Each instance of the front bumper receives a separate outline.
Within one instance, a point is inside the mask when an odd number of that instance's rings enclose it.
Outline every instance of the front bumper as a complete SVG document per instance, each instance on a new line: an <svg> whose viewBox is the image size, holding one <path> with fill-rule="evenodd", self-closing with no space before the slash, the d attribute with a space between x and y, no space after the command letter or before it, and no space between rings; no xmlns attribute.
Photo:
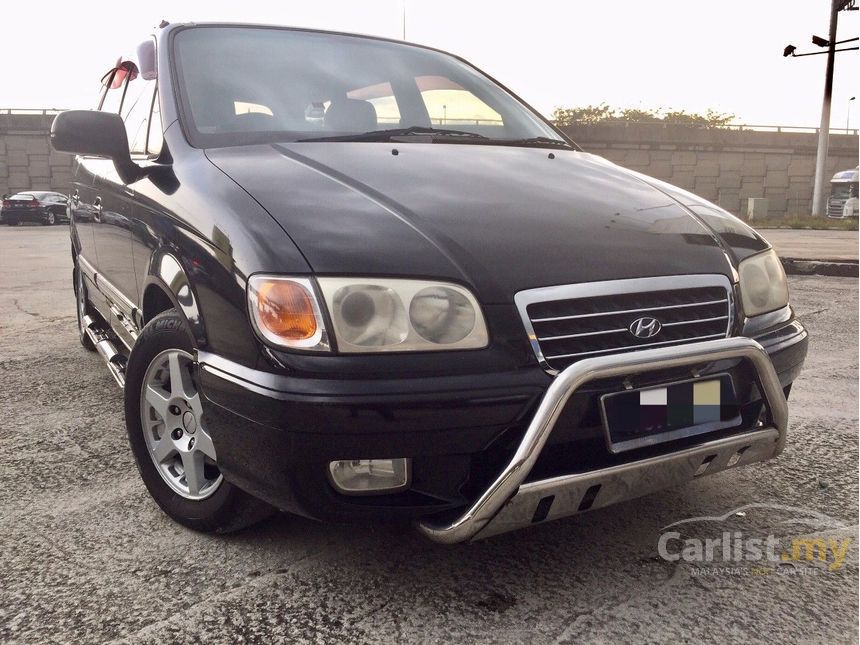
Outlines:
<svg viewBox="0 0 860 645"><path fill-rule="evenodd" d="M777 414L786 407L783 394L800 371L807 349L807 334L799 322L793 322L756 339L734 338L631 353L581 361L553 379L536 366L502 373L409 379L306 379L249 369L202 351L198 355L208 428L213 437L223 473L235 484L283 509L319 519L339 521L420 521L423 533L439 541L454 542L488 535L521 525L510 517L529 516L529 523L569 514L567 508L595 508L691 478L702 464L682 466L700 455L699 447L717 451L705 473L776 456L785 442L785 429ZM595 403L601 393L623 389L622 375L639 387L687 379L691 372L702 375L731 372L745 411L743 427L614 456L608 455ZM337 494L326 478L327 464L335 459L412 457L413 466L412 490L402 493L358 498ZM585 493L599 485L599 493L587 504L571 501L586 482ZM736 459L726 451L752 432L747 449ZM759 426L763 392L767 393L768 426ZM549 424L543 411L561 392L565 400L555 405ZM558 483L558 492L542 494L533 509L530 499ZM567 375L587 370L585 380ZM663 480L656 472L676 473ZM505 487L496 486L504 472ZM526 451L531 461L521 461Z"/></svg>
<svg viewBox="0 0 860 645"><path fill-rule="evenodd" d="M555 505L555 496L562 498L553 515L558 517L593 508L599 497L601 506L635 497L737 464L768 459L780 453L785 443L788 420L787 403L776 372L765 349L753 339L729 338L666 348L659 348L624 354L584 359L563 370L548 389L515 454L498 477L462 515L444 525L425 520L419 524L420 531L434 541L452 543L469 540L485 529L488 535L515 529L546 519ZM584 474L535 482L520 490L536 462L566 403L576 391L590 381L725 360L743 358L752 364L758 389L763 393L767 408L767 422L754 431L729 439L717 440L678 452L602 469Z"/></svg>

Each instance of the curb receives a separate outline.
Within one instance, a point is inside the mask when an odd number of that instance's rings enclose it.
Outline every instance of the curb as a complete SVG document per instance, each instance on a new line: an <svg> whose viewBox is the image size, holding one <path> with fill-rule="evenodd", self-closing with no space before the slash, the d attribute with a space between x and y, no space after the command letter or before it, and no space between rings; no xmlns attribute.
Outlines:
<svg viewBox="0 0 860 645"><path fill-rule="evenodd" d="M858 261L812 260L789 258L780 258L787 275L816 275L836 277L858 277Z"/></svg>

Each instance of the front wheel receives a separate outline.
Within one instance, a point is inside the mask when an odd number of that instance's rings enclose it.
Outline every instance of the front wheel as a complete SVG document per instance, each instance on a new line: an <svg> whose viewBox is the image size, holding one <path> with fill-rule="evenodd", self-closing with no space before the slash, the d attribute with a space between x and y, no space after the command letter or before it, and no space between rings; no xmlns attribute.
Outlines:
<svg viewBox="0 0 860 645"><path fill-rule="evenodd" d="M272 507L240 490L224 479L219 469L215 447L207 431L190 340L184 319L173 309L155 317L146 325L136 343L128 361L125 389L125 415L129 440L139 472L151 496L166 514L179 523L195 530L210 532L229 532L243 528L273 514Z"/></svg>
<svg viewBox="0 0 860 645"><path fill-rule="evenodd" d="M50 226L54 225L56 222L56 218L54 213L49 211L45 217L44 222L43 220L43 225Z"/></svg>

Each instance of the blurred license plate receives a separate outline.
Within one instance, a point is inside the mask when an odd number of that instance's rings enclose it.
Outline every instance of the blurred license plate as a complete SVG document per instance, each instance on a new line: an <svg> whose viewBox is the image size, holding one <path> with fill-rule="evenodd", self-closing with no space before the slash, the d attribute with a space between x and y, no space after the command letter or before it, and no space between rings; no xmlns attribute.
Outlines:
<svg viewBox="0 0 860 645"><path fill-rule="evenodd" d="M601 399L601 411L610 451L615 453L736 426L742 422L731 377L727 373L715 376L675 383L661 387L633 390L603 395Z"/></svg>

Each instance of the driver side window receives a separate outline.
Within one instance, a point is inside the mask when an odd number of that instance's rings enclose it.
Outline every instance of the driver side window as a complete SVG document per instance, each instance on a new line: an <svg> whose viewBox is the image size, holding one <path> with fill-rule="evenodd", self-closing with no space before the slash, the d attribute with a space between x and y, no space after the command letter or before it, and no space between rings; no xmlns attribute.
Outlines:
<svg viewBox="0 0 860 645"><path fill-rule="evenodd" d="M130 81L121 112L125 125L129 143L129 149L132 154L142 155L147 154L147 140L149 132L150 118L156 93L156 80L148 81L139 76L135 79Z"/></svg>
<svg viewBox="0 0 860 645"><path fill-rule="evenodd" d="M125 77L121 80L115 77L117 70L112 70L105 75L102 82L107 85L103 87L98 109L106 112L119 113L126 88Z"/></svg>
<svg viewBox="0 0 860 645"><path fill-rule="evenodd" d="M139 73L138 67L134 62L126 60L118 63L116 67L105 74L102 80L103 89L99 104L99 110L119 114L124 122L131 154L155 157L160 153L163 141L162 127L157 98L157 84L154 78L147 78Z"/></svg>

